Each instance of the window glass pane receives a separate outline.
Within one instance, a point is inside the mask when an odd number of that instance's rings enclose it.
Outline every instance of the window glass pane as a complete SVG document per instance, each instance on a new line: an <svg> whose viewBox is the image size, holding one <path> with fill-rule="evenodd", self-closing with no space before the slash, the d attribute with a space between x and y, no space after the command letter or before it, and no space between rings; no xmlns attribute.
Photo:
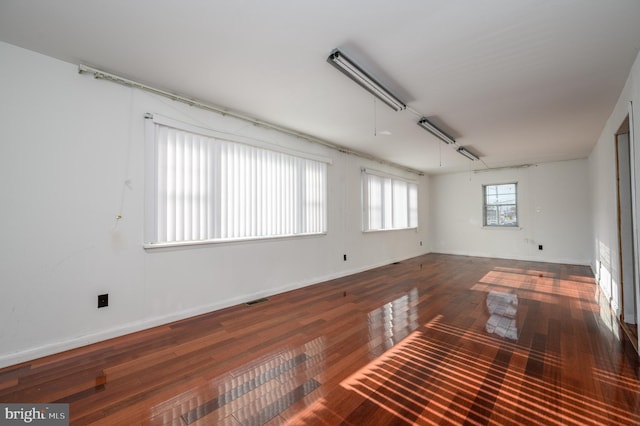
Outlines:
<svg viewBox="0 0 640 426"><path fill-rule="evenodd" d="M418 192L416 184L409 184L409 227L418 227Z"/></svg>
<svg viewBox="0 0 640 426"><path fill-rule="evenodd" d="M325 212L324 205L326 197L325 185L326 179L326 164L308 160L304 160L306 163L305 168L305 189L301 193L306 198L302 205L304 209L303 223L302 227L310 233L317 233L324 232L325 226Z"/></svg>
<svg viewBox="0 0 640 426"><path fill-rule="evenodd" d="M497 191L498 193L507 194L507 193L514 194L515 192L515 184L505 184L501 185L498 185L497 187Z"/></svg>
<svg viewBox="0 0 640 426"><path fill-rule="evenodd" d="M515 202L515 194L498 194L495 198L494 202L491 204L514 204Z"/></svg>
<svg viewBox="0 0 640 426"><path fill-rule="evenodd" d="M393 228L404 228L408 227L408 194L407 183L403 181L395 180L393 182Z"/></svg>
<svg viewBox="0 0 640 426"><path fill-rule="evenodd" d="M498 221L497 206L487 206L486 209L486 220L485 224L488 225L497 225Z"/></svg>
<svg viewBox="0 0 640 426"><path fill-rule="evenodd" d="M382 216L383 212L382 205L382 180L379 176L368 175L369 191L368 196L369 204L368 208L369 216L369 229L382 229L383 221Z"/></svg>
<svg viewBox="0 0 640 426"><path fill-rule="evenodd" d="M499 217L498 222L499 225L516 225L516 210L514 205L506 205L504 206L498 206L498 212Z"/></svg>
<svg viewBox="0 0 640 426"><path fill-rule="evenodd" d="M392 183L391 179L387 178L382 178L383 184L382 194L383 198L383 221L381 229L391 229L393 225L393 210Z"/></svg>

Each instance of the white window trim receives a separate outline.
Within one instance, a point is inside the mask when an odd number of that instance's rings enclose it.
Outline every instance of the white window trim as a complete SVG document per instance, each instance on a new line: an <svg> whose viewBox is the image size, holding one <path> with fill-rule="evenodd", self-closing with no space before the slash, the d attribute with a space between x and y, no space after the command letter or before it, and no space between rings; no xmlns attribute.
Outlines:
<svg viewBox="0 0 640 426"><path fill-rule="evenodd" d="M501 230L522 230L520 212L520 192L519 188L520 186L518 181L510 181L498 183L482 184L482 229ZM492 186L509 185L514 183L516 190L516 200L515 204L516 208L516 217L517 217L515 225L487 225L486 222L486 186Z"/></svg>

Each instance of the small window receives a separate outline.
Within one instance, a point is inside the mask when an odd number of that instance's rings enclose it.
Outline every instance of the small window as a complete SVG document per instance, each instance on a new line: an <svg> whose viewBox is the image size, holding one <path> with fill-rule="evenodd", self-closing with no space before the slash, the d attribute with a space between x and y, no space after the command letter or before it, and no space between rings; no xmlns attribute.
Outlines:
<svg viewBox="0 0 640 426"><path fill-rule="evenodd" d="M484 226L509 227L518 227L517 202L517 183L510 183L508 184L483 185L483 192L484 206L483 210L484 216Z"/></svg>

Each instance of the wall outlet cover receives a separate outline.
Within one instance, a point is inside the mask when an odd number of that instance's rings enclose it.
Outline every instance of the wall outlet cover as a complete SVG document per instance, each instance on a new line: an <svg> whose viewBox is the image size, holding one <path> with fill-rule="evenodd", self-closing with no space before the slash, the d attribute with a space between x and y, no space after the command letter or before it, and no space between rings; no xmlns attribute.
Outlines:
<svg viewBox="0 0 640 426"><path fill-rule="evenodd" d="M108 305L108 294L101 294L103 295L98 295L98 308L107 307Z"/></svg>

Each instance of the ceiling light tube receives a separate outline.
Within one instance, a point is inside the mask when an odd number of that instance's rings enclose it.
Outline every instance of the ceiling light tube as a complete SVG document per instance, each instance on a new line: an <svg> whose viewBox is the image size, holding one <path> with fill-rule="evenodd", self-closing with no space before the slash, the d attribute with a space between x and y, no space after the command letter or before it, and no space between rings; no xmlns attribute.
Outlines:
<svg viewBox="0 0 640 426"><path fill-rule="evenodd" d="M374 78L341 52L340 50L334 49L329 56L327 61L365 89L385 103L390 107L396 111L404 110L407 106L402 101L383 86Z"/></svg>
<svg viewBox="0 0 640 426"><path fill-rule="evenodd" d="M455 139L444 132L429 121L426 117L422 117L417 124L437 137L447 144L455 144Z"/></svg>
<svg viewBox="0 0 640 426"><path fill-rule="evenodd" d="M466 149L467 148L461 147L460 146L457 150L457 152L464 156L473 161L478 160L479 160L479 157Z"/></svg>

